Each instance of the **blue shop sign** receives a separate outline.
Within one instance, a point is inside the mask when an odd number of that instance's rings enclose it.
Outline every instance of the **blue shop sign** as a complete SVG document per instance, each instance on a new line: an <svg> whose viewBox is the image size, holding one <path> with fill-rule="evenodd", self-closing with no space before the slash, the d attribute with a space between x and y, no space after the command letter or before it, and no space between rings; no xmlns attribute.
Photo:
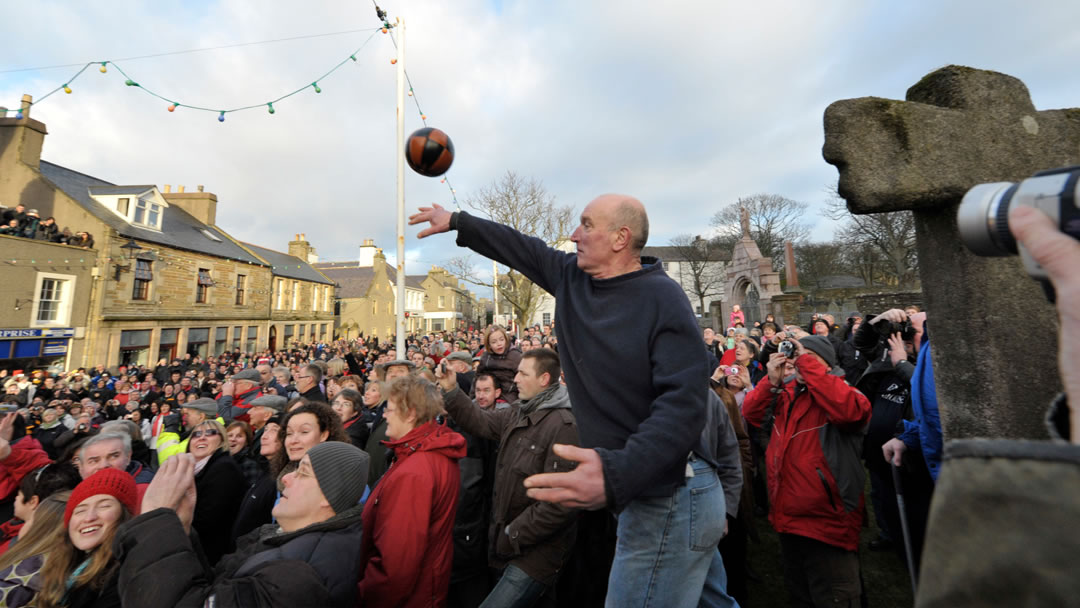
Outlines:
<svg viewBox="0 0 1080 608"><path fill-rule="evenodd" d="M39 328L35 329L25 328L23 329L0 329L0 339L17 339L40 338L69 338L74 337L75 332L74 328Z"/></svg>

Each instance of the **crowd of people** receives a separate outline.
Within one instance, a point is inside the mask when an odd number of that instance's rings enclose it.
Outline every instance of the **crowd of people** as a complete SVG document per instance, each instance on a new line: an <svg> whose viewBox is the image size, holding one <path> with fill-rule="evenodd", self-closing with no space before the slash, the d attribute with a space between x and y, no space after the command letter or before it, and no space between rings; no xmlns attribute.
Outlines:
<svg viewBox="0 0 1080 608"><path fill-rule="evenodd" d="M649 229L643 206L633 198L609 195L589 203L572 238L578 254L565 254L498 224L433 206L411 217L411 223L429 223L421 237L456 229L459 244L519 269L558 299L556 326L530 327L516 335L497 325L407 336L405 353L378 339L341 340L266 351L67 371L0 370L0 586L3 606L417 606L736 606L749 602L748 540L755 535L754 515L766 515L780 538L782 570L792 606L867 605L859 557L866 474L881 536L870 549L893 548L918 567L929 502L942 463L927 316L914 307L848 316L844 325L823 314L803 327L768 317L749 328L737 306L724 333L700 329L681 290L654 260L639 257ZM908 498L906 514L896 510L900 490Z"/></svg>
<svg viewBox="0 0 1080 608"><path fill-rule="evenodd" d="M67 227L60 228L57 224L55 218L50 216L42 219L36 209L28 208L21 203L11 208L3 208L0 212L0 235L6 235L63 244L90 249L94 248L94 240L90 233L83 231L73 232Z"/></svg>

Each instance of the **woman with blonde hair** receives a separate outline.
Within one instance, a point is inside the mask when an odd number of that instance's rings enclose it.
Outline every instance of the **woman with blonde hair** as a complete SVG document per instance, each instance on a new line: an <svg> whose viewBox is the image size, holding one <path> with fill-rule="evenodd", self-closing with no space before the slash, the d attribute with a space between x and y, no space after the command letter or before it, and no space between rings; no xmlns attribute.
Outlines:
<svg viewBox="0 0 1080 608"><path fill-rule="evenodd" d="M51 495L39 504L34 513L33 524L29 522L24 526L25 533L21 533L18 543L0 557L0 605L10 608L18 608L29 604L42 588L42 580L41 571L47 557L53 549L61 543L66 532L63 522L65 507L72 492L66 491Z"/></svg>
<svg viewBox="0 0 1080 608"><path fill-rule="evenodd" d="M234 550L232 528L248 485L239 466L229 453L224 426L215 419L208 419L194 426L188 440L187 451L195 457L195 483L197 499L191 526L197 531L207 559L212 567L220 558Z"/></svg>
<svg viewBox="0 0 1080 608"><path fill-rule="evenodd" d="M67 503L63 521L65 532L49 554L41 571L41 589L34 604L39 608L78 608L86 606L121 606L118 588L118 563L112 549L113 540L120 525L138 514L136 483L129 473L105 467L78 484Z"/></svg>

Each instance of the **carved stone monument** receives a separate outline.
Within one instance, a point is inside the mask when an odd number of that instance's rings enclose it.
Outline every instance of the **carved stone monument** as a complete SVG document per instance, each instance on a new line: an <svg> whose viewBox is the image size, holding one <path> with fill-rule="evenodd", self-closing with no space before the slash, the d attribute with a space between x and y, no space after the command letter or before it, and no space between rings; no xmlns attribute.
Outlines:
<svg viewBox="0 0 1080 608"><path fill-rule="evenodd" d="M960 241L956 227L956 209L967 189L980 182L1018 181L1044 169L1080 164L1080 109L1036 111L1025 84L1010 75L950 65L929 74L907 91L906 102L870 97L833 102L825 111L823 156L840 171L839 192L853 214L914 210L921 279L927 307L939 404L946 438L980 437L1044 438L1043 412L1060 387L1056 354L1058 328L1055 309L1046 301L1039 286L1026 275L1018 258L988 258L972 255Z"/></svg>
<svg viewBox="0 0 1080 608"><path fill-rule="evenodd" d="M727 267L727 280L725 284L725 297L721 319L725 329L733 304L739 304L745 314L747 328L753 327L753 321L764 321L766 314L774 314L778 319L783 315L778 302L774 302L774 298L784 295L780 287L779 274L773 268L771 258L764 257L750 234L750 219L748 210L741 208L740 213L742 236L734 246L731 261Z"/></svg>

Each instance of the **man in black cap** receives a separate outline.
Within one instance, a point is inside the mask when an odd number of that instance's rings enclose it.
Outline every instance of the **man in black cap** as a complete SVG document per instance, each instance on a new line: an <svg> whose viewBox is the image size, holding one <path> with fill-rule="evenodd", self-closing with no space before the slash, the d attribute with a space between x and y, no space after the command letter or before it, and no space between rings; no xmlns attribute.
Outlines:
<svg viewBox="0 0 1080 608"><path fill-rule="evenodd" d="M825 336L807 336L792 341L796 348L793 359L795 374L784 378L784 370L790 359L777 351L769 356L767 376L743 401L743 416L770 438L765 457L770 464L767 471L771 507L770 522L779 533L786 580L792 605L858 605L861 593L858 553L859 534L863 523L865 473L859 456L871 413L869 400L843 380L832 344Z"/></svg>
<svg viewBox="0 0 1080 608"><path fill-rule="evenodd" d="M142 514L120 527L116 541L121 601L127 607L188 606L327 606L349 608L355 605L356 578L360 568L362 498L369 461L367 454L348 443L330 441L313 446L301 460L297 470L283 477L284 489L272 512L277 524L268 524L248 534L237 544L242 549L221 559L212 573L204 570L202 560L188 537L196 501L193 457L184 453L163 465L143 500Z"/></svg>

